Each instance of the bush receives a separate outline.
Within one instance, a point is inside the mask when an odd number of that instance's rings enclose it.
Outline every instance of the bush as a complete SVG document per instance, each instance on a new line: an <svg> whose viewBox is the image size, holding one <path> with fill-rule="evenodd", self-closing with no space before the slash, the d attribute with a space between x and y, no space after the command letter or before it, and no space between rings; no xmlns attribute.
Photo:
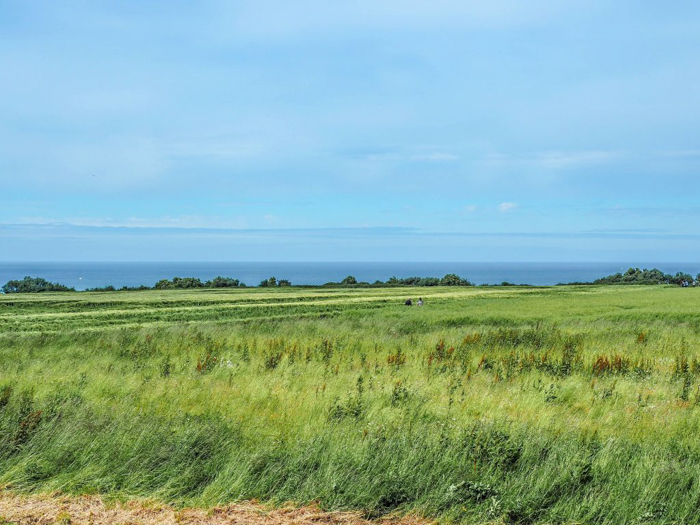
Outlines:
<svg viewBox="0 0 700 525"><path fill-rule="evenodd" d="M277 286L277 282L276 277L273 276L269 278L260 282L259 287L273 287Z"/></svg>
<svg viewBox="0 0 700 525"><path fill-rule="evenodd" d="M62 291L75 291L74 289L57 283L50 282L42 278L26 276L21 280L9 280L2 288L3 293L7 294L12 293L36 293Z"/></svg>
<svg viewBox="0 0 700 525"><path fill-rule="evenodd" d="M237 279L226 277L217 276L213 279L205 283L204 287L219 288L230 288L241 287L246 286Z"/></svg>
<svg viewBox="0 0 700 525"><path fill-rule="evenodd" d="M283 279L277 280L274 276L260 282L259 287L285 287L292 286L292 284L289 280Z"/></svg>
<svg viewBox="0 0 700 525"><path fill-rule="evenodd" d="M645 285L668 284L675 284L679 285L684 282L693 283L694 279L690 274L679 272L674 275L666 274L660 270L655 268L650 270L646 269L630 268L624 274L619 273L595 280L593 284L622 284Z"/></svg>
<svg viewBox="0 0 700 525"><path fill-rule="evenodd" d="M690 284L694 281L693 277L689 274L682 272L677 272L674 276L670 277L669 282L671 284L681 285L684 283Z"/></svg>
<svg viewBox="0 0 700 525"><path fill-rule="evenodd" d="M380 281L375 281L374 286L458 286L470 286L474 285L470 281L461 278L455 274L448 274L441 279L434 277L420 277L416 276L401 278L393 276L384 283Z"/></svg>
<svg viewBox="0 0 700 525"><path fill-rule="evenodd" d="M446 274L440 281L440 286L472 286L472 283L467 280L461 278L455 274Z"/></svg>
<svg viewBox="0 0 700 525"><path fill-rule="evenodd" d="M201 288L205 286L199 278L191 277L174 277L171 281L167 279L163 279L157 282L154 288L157 289L178 289Z"/></svg>

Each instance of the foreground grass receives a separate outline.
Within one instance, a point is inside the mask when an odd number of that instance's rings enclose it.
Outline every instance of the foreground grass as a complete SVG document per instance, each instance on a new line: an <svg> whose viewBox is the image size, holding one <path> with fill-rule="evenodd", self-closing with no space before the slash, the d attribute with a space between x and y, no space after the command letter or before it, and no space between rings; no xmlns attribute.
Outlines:
<svg viewBox="0 0 700 525"><path fill-rule="evenodd" d="M0 482L17 491L56 491L158 499L167 503L207 507L252 498L278 503L319 501L326 510L361 510L368 518L404 511L463 522L697 523L700 509L700 389L700 290L665 287L564 287L560 288L190 291L59 294L0 298ZM407 296L425 298L423 308L400 306Z"/></svg>

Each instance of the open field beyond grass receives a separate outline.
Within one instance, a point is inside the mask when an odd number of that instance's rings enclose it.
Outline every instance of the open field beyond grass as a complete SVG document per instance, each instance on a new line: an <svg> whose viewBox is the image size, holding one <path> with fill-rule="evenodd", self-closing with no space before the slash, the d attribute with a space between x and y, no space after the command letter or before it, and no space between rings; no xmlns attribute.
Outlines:
<svg viewBox="0 0 700 525"><path fill-rule="evenodd" d="M499 288L257 289L0 295L0 485L14 493L96 494L117 499L147 499L175 506L213 507L256 498L270 504L317 502L324 511L353 511L367 519L408 514L468 523L700 523L700 288L587 286L546 288ZM425 299L424 307L402 307L405 297Z"/></svg>

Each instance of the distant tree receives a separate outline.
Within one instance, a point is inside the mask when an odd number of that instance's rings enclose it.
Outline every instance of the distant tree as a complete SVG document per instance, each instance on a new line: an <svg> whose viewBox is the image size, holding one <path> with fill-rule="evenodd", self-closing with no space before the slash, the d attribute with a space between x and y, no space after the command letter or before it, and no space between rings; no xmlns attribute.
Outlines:
<svg viewBox="0 0 700 525"><path fill-rule="evenodd" d="M277 286L277 280L274 276L260 282L259 287L273 287Z"/></svg>
<svg viewBox="0 0 700 525"><path fill-rule="evenodd" d="M9 280L2 288L3 293L7 294L12 293L36 293L62 291L75 291L74 288L70 288L61 284L50 282L42 278L26 276L21 280Z"/></svg>
<svg viewBox="0 0 700 525"><path fill-rule="evenodd" d="M356 285L357 283L357 281L355 277L351 275L349 275L341 281L341 284L346 285Z"/></svg>
<svg viewBox="0 0 700 525"><path fill-rule="evenodd" d="M240 287L242 283L237 279L226 277L217 276L211 280L206 282L204 286L212 288L231 288Z"/></svg>
<svg viewBox="0 0 700 525"><path fill-rule="evenodd" d="M172 280L176 288L200 288L204 286L203 282L198 278L192 277L188 277L180 278L176 277Z"/></svg>
<svg viewBox="0 0 700 525"><path fill-rule="evenodd" d="M435 286L474 286L471 282L454 274L449 274L441 279L436 277L422 277L414 276L402 278L398 278L394 276L391 277L385 282L378 280L371 284L376 287L389 286L418 286L422 287Z"/></svg>
<svg viewBox="0 0 700 525"><path fill-rule="evenodd" d="M116 291L116 288L112 285L108 285L103 287L88 288L84 291L93 292L109 292ZM122 288L126 290L126 287Z"/></svg>
<svg viewBox="0 0 700 525"><path fill-rule="evenodd" d="M618 273L595 280L593 284L612 284L635 285L644 285L667 284L674 281L675 278L688 277L688 275L679 273L675 276L668 275L657 269L647 270L649 269L629 268L624 274Z"/></svg>
<svg viewBox="0 0 700 525"><path fill-rule="evenodd" d="M441 278L440 285L445 286L458 286L460 282L460 277L455 274L447 274L442 279Z"/></svg>
<svg viewBox="0 0 700 525"><path fill-rule="evenodd" d="M112 285L108 285L103 287L88 288L84 291L93 292L97 292L130 291L134 291L151 290L154 289L148 286L142 285L136 287L132 287L124 285L120 288L117 288Z"/></svg>
<svg viewBox="0 0 700 525"><path fill-rule="evenodd" d="M157 282L154 287L156 289L178 289L201 288L205 285L200 279L195 277L175 277L171 280L163 279Z"/></svg>
<svg viewBox="0 0 700 525"><path fill-rule="evenodd" d="M162 279L157 282L154 286L155 289L167 289L172 287L172 283L170 280L166 279Z"/></svg>
<svg viewBox="0 0 700 525"><path fill-rule="evenodd" d="M472 283L465 279L460 278L457 274L446 274L440 281L440 286L472 286Z"/></svg>
<svg viewBox="0 0 700 525"><path fill-rule="evenodd" d="M288 280L284 279L280 279L277 283L277 286L280 287L287 287L292 285L292 283Z"/></svg>
<svg viewBox="0 0 700 525"><path fill-rule="evenodd" d="M689 284L693 282L693 277L689 274L683 272L679 272L669 279L669 283L673 284L680 285L685 282Z"/></svg>

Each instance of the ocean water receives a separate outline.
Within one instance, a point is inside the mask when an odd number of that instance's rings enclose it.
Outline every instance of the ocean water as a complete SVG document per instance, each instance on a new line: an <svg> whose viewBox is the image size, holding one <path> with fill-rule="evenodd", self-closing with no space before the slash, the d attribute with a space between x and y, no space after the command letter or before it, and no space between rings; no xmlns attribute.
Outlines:
<svg viewBox="0 0 700 525"><path fill-rule="evenodd" d="M12 279L20 279L25 276L40 277L81 290L88 288L112 285L116 287L146 285L151 286L162 278L185 277L197 277L203 280L210 279L218 275L236 278L250 286L255 286L262 280L271 276L289 280L294 284L316 285L332 281L339 281L351 274L361 281L386 280L392 276L400 277L421 276L441 277L448 273L455 273L477 284L498 284L504 281L518 284L551 285L567 282L588 281L624 270L630 267L651 268L656 267L668 273L683 271L696 275L700 270L700 263L480 263L430 262L420 263L368 262L327 263L317 262L252 262L188 263L122 262L116 263L94 262L69 262L53 263L16 262L12 263L0 263L0 285Z"/></svg>

